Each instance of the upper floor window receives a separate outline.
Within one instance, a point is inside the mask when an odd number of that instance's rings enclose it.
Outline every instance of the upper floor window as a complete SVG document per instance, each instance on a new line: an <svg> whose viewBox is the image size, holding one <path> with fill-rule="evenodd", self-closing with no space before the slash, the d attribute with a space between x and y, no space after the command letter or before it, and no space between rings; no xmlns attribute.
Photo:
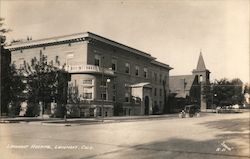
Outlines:
<svg viewBox="0 0 250 159"><path fill-rule="evenodd" d="M167 75L165 75L164 80L165 84L167 81Z"/></svg>
<svg viewBox="0 0 250 159"><path fill-rule="evenodd" d="M155 88L154 91L154 96L157 96L157 88Z"/></svg>
<svg viewBox="0 0 250 159"><path fill-rule="evenodd" d="M101 61L101 57L99 55L95 55L94 59L95 57L94 62L95 67L96 66L100 66Z"/></svg>
<svg viewBox="0 0 250 159"><path fill-rule="evenodd" d="M148 69L146 68L144 68L144 77L147 78L148 78Z"/></svg>
<svg viewBox="0 0 250 159"><path fill-rule="evenodd" d="M101 95L101 99L103 100L107 100L107 93L106 92L102 92Z"/></svg>
<svg viewBox="0 0 250 159"><path fill-rule="evenodd" d="M116 95L114 93L112 99L114 101L116 101Z"/></svg>
<svg viewBox="0 0 250 159"><path fill-rule="evenodd" d="M101 81L100 86L102 87L106 87L107 85L107 81Z"/></svg>
<svg viewBox="0 0 250 159"><path fill-rule="evenodd" d="M129 63L125 63L125 73L129 74L130 72L130 64Z"/></svg>
<svg viewBox="0 0 250 159"><path fill-rule="evenodd" d="M162 74L160 74L159 77L159 79L160 77L159 82L162 83Z"/></svg>
<svg viewBox="0 0 250 159"><path fill-rule="evenodd" d="M115 71L117 70L117 60L116 59L112 59L112 70Z"/></svg>
<svg viewBox="0 0 250 159"><path fill-rule="evenodd" d="M199 81L202 82L203 80L203 76L201 74L199 77Z"/></svg>
<svg viewBox="0 0 250 159"><path fill-rule="evenodd" d="M138 76L139 76L139 66L135 66L135 75Z"/></svg>
<svg viewBox="0 0 250 159"><path fill-rule="evenodd" d="M91 88L83 87L83 91L82 96L83 99L92 99L93 89Z"/></svg>
<svg viewBox="0 0 250 159"><path fill-rule="evenodd" d="M160 89L160 96L162 96L162 89Z"/></svg>
<svg viewBox="0 0 250 159"><path fill-rule="evenodd" d="M116 90L116 84L113 84L113 88L112 86L113 90Z"/></svg>
<svg viewBox="0 0 250 159"><path fill-rule="evenodd" d="M156 83L157 80L157 73L154 73L154 79Z"/></svg>
<svg viewBox="0 0 250 159"><path fill-rule="evenodd" d="M92 81L94 80L91 79L87 79L89 80L83 80L83 83L82 84L92 85Z"/></svg>

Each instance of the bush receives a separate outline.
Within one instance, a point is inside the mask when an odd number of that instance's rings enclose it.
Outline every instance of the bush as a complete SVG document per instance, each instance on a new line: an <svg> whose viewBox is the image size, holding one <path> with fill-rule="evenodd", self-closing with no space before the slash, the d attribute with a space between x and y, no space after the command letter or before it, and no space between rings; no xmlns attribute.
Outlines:
<svg viewBox="0 0 250 159"><path fill-rule="evenodd" d="M40 115L40 108L38 104L30 103L28 103L27 110L25 116L28 117L36 117Z"/></svg>

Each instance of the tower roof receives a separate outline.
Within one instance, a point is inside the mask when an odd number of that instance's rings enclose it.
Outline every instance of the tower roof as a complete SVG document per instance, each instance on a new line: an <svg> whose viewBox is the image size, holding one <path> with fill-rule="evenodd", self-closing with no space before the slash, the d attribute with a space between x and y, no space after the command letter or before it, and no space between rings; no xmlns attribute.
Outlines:
<svg viewBox="0 0 250 159"><path fill-rule="evenodd" d="M206 68L204 60L202 54L202 52L200 52L198 63L196 69L197 70L206 70Z"/></svg>

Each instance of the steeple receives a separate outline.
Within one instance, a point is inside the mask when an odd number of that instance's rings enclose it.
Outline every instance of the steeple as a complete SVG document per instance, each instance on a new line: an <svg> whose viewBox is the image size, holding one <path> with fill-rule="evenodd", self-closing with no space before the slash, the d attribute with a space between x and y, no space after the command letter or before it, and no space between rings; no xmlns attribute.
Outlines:
<svg viewBox="0 0 250 159"><path fill-rule="evenodd" d="M198 63L196 69L192 71L193 75L196 76L200 85L200 92L202 92L204 90L204 86L209 84L210 78L210 71L207 69L206 68L204 60L202 54L201 50L200 53ZM205 96L201 93L200 95L200 107L201 111L205 111L207 108L207 101Z"/></svg>
<svg viewBox="0 0 250 159"><path fill-rule="evenodd" d="M205 62L204 61L201 50L200 53L198 63L196 69L197 70L206 70Z"/></svg>

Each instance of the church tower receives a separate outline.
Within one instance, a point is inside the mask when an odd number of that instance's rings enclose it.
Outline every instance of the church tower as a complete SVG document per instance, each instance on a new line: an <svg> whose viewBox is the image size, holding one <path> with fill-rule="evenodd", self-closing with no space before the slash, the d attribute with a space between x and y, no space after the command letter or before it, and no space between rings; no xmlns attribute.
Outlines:
<svg viewBox="0 0 250 159"><path fill-rule="evenodd" d="M209 84L210 78L210 71L207 69L206 68L204 60L202 54L202 52L200 52L200 53L197 66L196 69L195 69L192 71L193 75L198 76L199 83L201 88L201 91L202 93L204 89L204 86ZM200 107L201 111L206 111L207 107L207 103L206 101L205 94L204 96L201 92L200 98Z"/></svg>

